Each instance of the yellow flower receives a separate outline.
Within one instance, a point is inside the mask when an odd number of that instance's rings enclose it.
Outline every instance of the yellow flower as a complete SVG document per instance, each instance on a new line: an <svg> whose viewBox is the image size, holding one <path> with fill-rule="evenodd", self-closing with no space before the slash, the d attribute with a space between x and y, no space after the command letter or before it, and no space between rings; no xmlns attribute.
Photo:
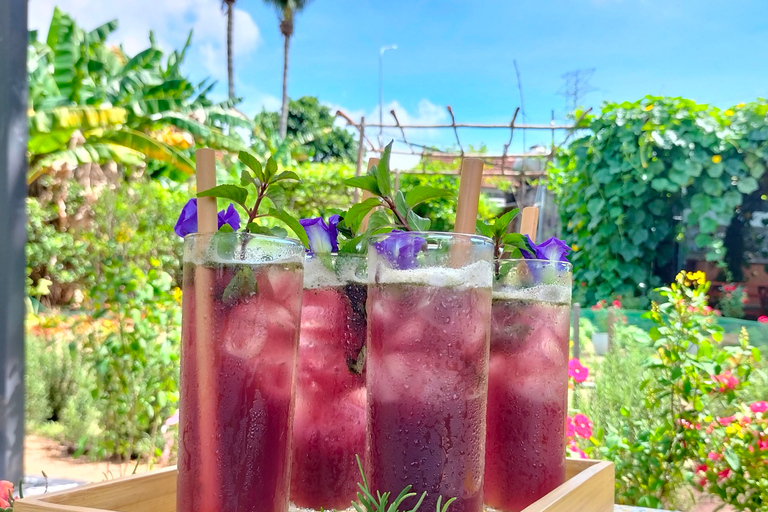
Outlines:
<svg viewBox="0 0 768 512"><path fill-rule="evenodd" d="M161 263L160 260L154 257L150 257L150 262L151 266L156 267L160 266Z"/></svg>
<svg viewBox="0 0 768 512"><path fill-rule="evenodd" d="M575 252L577 252L579 249L578 245L574 244L572 246L572 250Z"/></svg>
<svg viewBox="0 0 768 512"><path fill-rule="evenodd" d="M719 155L713 155L711 159L713 163L715 163L716 164L721 162L722 161L722 157Z"/></svg>
<svg viewBox="0 0 768 512"><path fill-rule="evenodd" d="M729 435L740 434L742 429L741 425L739 423L735 423L730 425L726 428L726 433Z"/></svg>
<svg viewBox="0 0 768 512"><path fill-rule="evenodd" d="M173 290L173 297L176 302L180 303L182 298L182 291L179 287L175 287Z"/></svg>
<svg viewBox="0 0 768 512"><path fill-rule="evenodd" d="M732 116L736 113L733 111L735 110L729 109L724 112L724 114L727 116Z"/></svg>
<svg viewBox="0 0 768 512"><path fill-rule="evenodd" d="M688 272L685 277L686 277L686 284L693 284L695 283L699 285L704 285L706 281L706 274L700 270L695 272Z"/></svg>
<svg viewBox="0 0 768 512"><path fill-rule="evenodd" d="M743 108L745 105L744 103L740 103L735 107L739 108Z"/></svg>
<svg viewBox="0 0 768 512"><path fill-rule="evenodd" d="M651 105L647 105L644 109L645 111L649 111L653 109L653 104L649 104Z"/></svg>

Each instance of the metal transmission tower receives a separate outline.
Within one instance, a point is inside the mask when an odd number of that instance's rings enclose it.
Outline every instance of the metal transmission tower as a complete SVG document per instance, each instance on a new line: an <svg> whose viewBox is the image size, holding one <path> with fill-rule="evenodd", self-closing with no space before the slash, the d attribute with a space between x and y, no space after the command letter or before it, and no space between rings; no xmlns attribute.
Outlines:
<svg viewBox="0 0 768 512"><path fill-rule="evenodd" d="M592 86L589 82L595 72L595 68L580 69L567 72L561 77L565 82L564 88L558 93L565 98L565 110L572 112L578 108L583 97L590 92L596 91L598 89Z"/></svg>

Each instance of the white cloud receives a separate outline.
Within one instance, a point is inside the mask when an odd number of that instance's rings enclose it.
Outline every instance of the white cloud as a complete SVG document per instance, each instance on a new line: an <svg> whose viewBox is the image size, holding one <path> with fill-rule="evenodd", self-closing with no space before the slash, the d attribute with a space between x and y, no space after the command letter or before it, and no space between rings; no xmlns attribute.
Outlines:
<svg viewBox="0 0 768 512"><path fill-rule="evenodd" d="M154 30L159 44L166 50L180 48L184 43L191 28L194 32L193 43L200 52L205 71L221 81L226 81L226 16L220 0L124 0L120 2L97 0L29 0L30 28L40 30L43 37L47 30L55 5L72 16L79 25L86 29L91 29L113 19L118 19L119 26L110 41L123 44L127 52L132 54L147 47L149 30ZM240 9L235 9L234 45L236 56L244 57L254 52L261 42L259 30L250 14Z"/></svg>

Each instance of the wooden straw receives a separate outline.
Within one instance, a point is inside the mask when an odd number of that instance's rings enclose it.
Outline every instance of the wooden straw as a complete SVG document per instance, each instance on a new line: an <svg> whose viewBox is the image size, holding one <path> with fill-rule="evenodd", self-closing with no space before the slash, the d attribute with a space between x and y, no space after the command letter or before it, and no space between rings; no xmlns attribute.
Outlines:
<svg viewBox="0 0 768 512"><path fill-rule="evenodd" d="M482 182L483 164L482 160L478 158L463 158L460 176L460 185L457 204L456 217L454 228L454 233L475 234L476 226L480 191ZM471 252L470 244L463 240L454 242L451 246L451 263L454 268L459 268L466 264Z"/></svg>
<svg viewBox="0 0 768 512"><path fill-rule="evenodd" d="M524 235L527 234L534 243L536 242L536 237L539 214L539 207L525 207L522 212L521 225L520 233Z"/></svg>
<svg viewBox="0 0 768 512"><path fill-rule="evenodd" d="M459 233L474 234L476 229L479 198L482 181L483 163L481 159L477 158L464 158L461 170L460 179L460 186L457 205L456 218L454 232Z"/></svg>
<svg viewBox="0 0 768 512"><path fill-rule="evenodd" d="M213 305L210 294L212 287L212 272L201 264L197 264L195 274L195 343L198 402L199 452L196 454L200 461L199 483L200 487L201 510L207 511L216 510L219 506L215 496L219 495L220 487L216 456L217 448L215 444L216 436L217 401L216 379L213 371L214 361L212 332L213 318ZM198 193L216 186L215 161L215 151L208 148L196 149L196 180ZM216 197L199 197L197 201L198 233L215 233L218 227ZM197 240L200 246L195 248L197 253L201 255L206 252L208 240Z"/></svg>
<svg viewBox="0 0 768 512"><path fill-rule="evenodd" d="M364 232L367 228L369 218L372 212L367 213L361 222L360 228L360 232ZM379 158L371 158L368 160L367 169L370 170L374 165L378 165L380 160ZM369 198L373 197L373 195L370 191L364 190L362 194L362 202Z"/></svg>

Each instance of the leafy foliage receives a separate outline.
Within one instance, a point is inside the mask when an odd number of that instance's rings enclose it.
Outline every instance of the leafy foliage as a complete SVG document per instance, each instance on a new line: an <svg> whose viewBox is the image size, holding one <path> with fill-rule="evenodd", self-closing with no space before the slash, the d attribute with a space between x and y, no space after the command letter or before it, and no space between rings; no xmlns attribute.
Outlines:
<svg viewBox="0 0 768 512"><path fill-rule="evenodd" d="M692 238L697 246L707 250L707 260L722 261L726 250L722 241L722 226L727 226L735 216L748 216L762 193L768 189L765 170L768 163L768 101L763 100L723 111L685 99L648 97L633 103L606 103L599 114L589 119L589 134L575 140L561 153L557 163L550 170L550 183L558 198L566 239L580 249L572 255L576 283L586 283L586 301L590 304L603 297L643 295L663 282L670 282L678 266L680 243L686 236Z"/></svg>
<svg viewBox="0 0 768 512"><path fill-rule="evenodd" d="M190 148L196 143L219 149L236 151L245 147L243 139L233 130L223 131L224 127L252 128L253 123L233 109L233 101L214 103L206 97L214 84L207 81L194 85L182 74L181 69L192 36L181 51L174 51L166 59L150 35L151 46L131 57L121 49L108 46L105 39L117 28L117 21L111 21L89 32L81 28L57 7L54 11L46 42L38 40L36 32L31 32L27 63L29 78L29 183L62 162L72 165L113 161L128 167L147 165L152 174L164 173L176 178L184 178L195 171Z"/></svg>
<svg viewBox="0 0 768 512"><path fill-rule="evenodd" d="M334 125L334 117L331 113L330 108L320 104L317 98L305 95L297 100L291 100L289 104L287 131L287 137L300 141L300 145L307 159L312 162L352 161L356 158L357 144L352 134L348 131ZM262 111L255 119L257 140L266 141L277 135L277 128L279 121L279 113Z"/></svg>
<svg viewBox="0 0 768 512"><path fill-rule="evenodd" d="M650 331L649 351L642 359L642 379L632 400L624 400L619 409L623 421L600 426L595 441L602 456L615 462L617 476L616 485L618 502L653 507L679 504L693 477L694 464L706 457L709 430L707 426L734 412L738 408L739 392L748 384L752 368L759 358L759 351L749 346L745 332L738 346L722 346L722 328L716 326L714 314L705 301L709 285L702 273L679 272L673 285L660 289L667 302L654 305L646 316L656 324ZM598 389L611 383L597 379Z"/></svg>

